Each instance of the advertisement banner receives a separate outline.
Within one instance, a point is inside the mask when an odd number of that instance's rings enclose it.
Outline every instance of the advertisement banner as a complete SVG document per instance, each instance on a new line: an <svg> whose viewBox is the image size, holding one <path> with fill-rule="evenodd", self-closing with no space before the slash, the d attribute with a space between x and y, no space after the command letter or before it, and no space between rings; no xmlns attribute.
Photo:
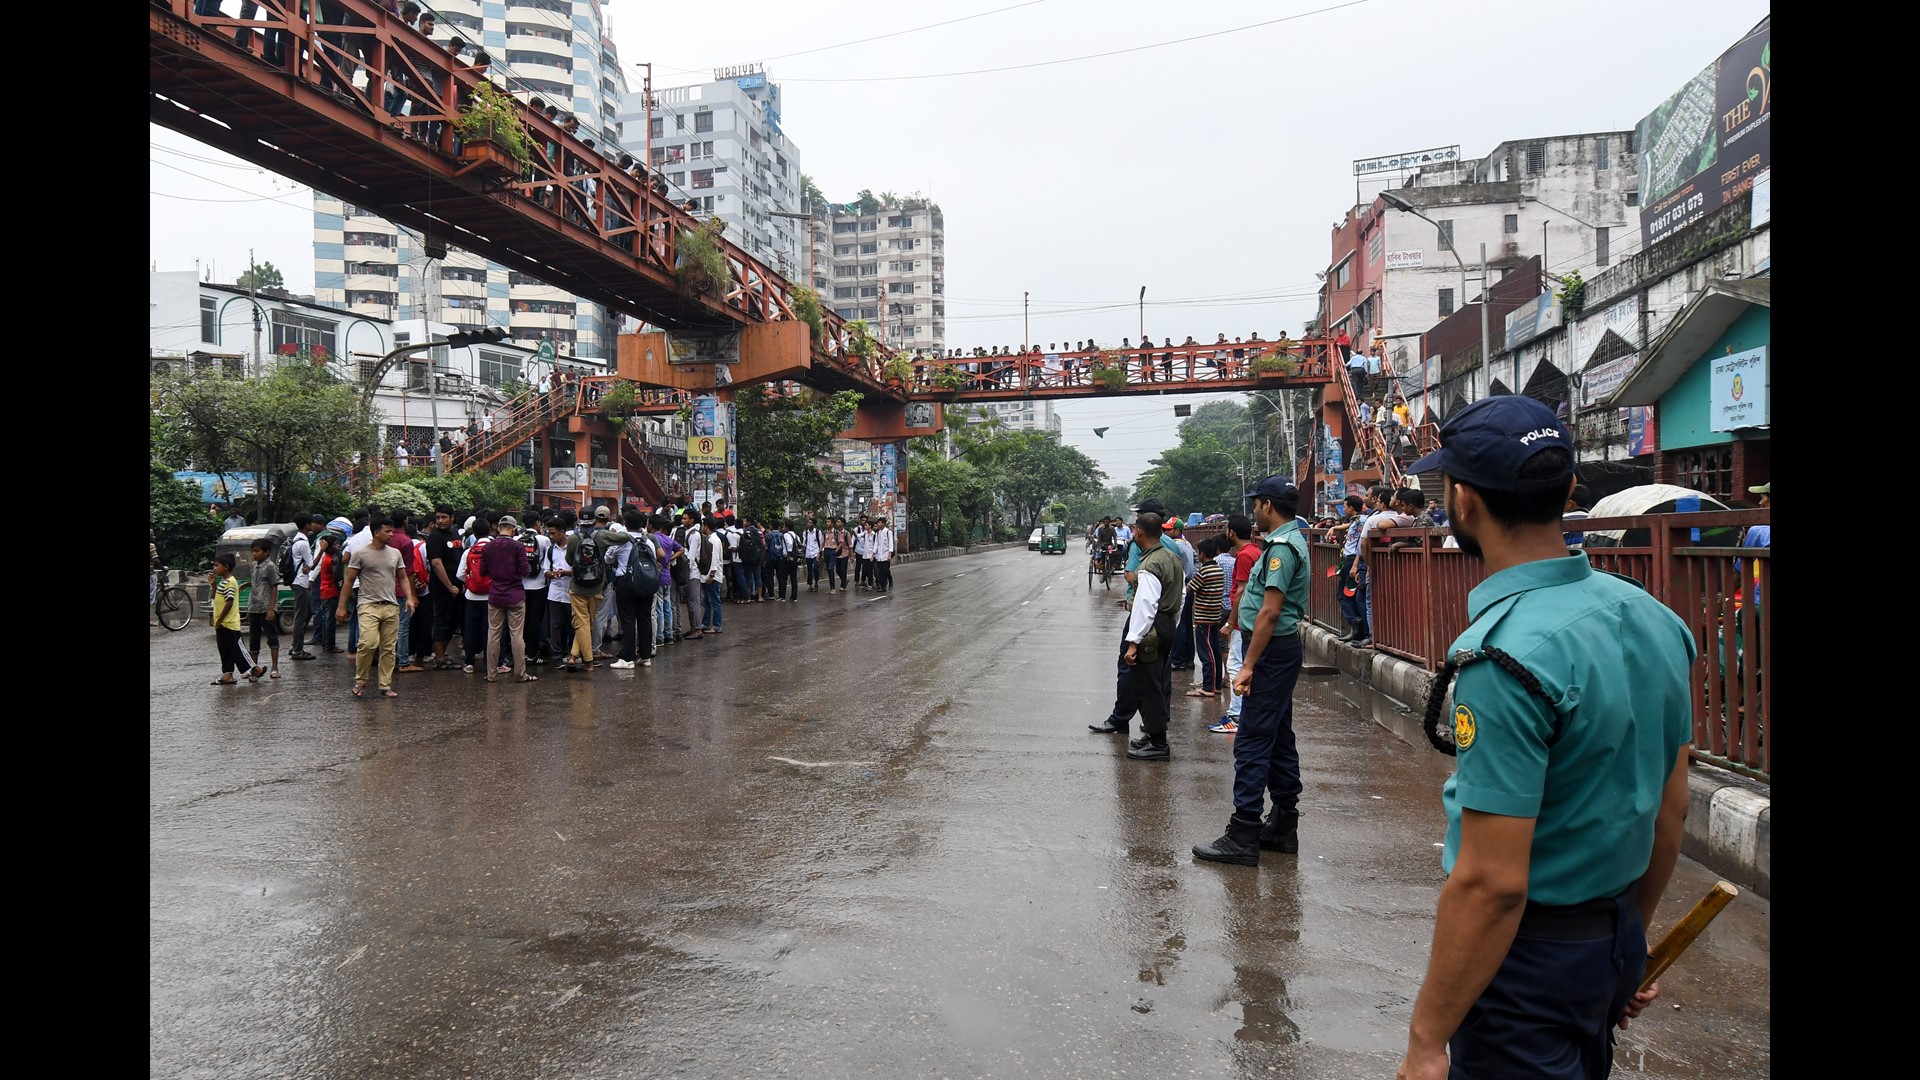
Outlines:
<svg viewBox="0 0 1920 1080"><path fill-rule="evenodd" d="M692 334L675 332L668 335L669 362L675 364L731 364L738 363L741 333L736 330L718 333Z"/></svg>
<svg viewBox="0 0 1920 1080"><path fill-rule="evenodd" d="M871 450L847 450L842 452L842 472L849 474L867 474L872 472Z"/></svg>
<svg viewBox="0 0 1920 1080"><path fill-rule="evenodd" d="M1582 374L1579 390L1579 403L1582 408L1589 408L1611 395L1625 380L1637 364L1639 357L1637 352L1589 368Z"/></svg>
<svg viewBox="0 0 1920 1080"><path fill-rule="evenodd" d="M1634 131L1638 150L1643 246L1655 244L1749 190L1770 164L1770 17L1751 35L1737 43L1639 122Z"/></svg>
<svg viewBox="0 0 1920 1080"><path fill-rule="evenodd" d="M1539 296L1508 313L1506 317L1505 347L1510 350L1559 325L1561 321L1561 309L1557 295L1552 292L1543 292Z"/></svg>
<svg viewBox="0 0 1920 1080"><path fill-rule="evenodd" d="M1447 163L1459 160L1461 147L1456 145L1353 161L1353 175L1362 176L1385 171L1397 171L1417 168L1424 165Z"/></svg>
<svg viewBox="0 0 1920 1080"><path fill-rule="evenodd" d="M712 395L702 395L695 398L692 411L693 435L698 436L709 436L722 434L717 427L717 399Z"/></svg>
<svg viewBox="0 0 1920 1080"><path fill-rule="evenodd" d="M1768 346L1711 359L1710 380L1710 429L1717 432L1728 432L1745 428L1769 426L1770 422L1768 394L1769 361Z"/></svg>
<svg viewBox="0 0 1920 1080"><path fill-rule="evenodd" d="M880 448L880 484L882 492L892 492L897 490L897 448L895 443L884 443Z"/></svg>
<svg viewBox="0 0 1920 1080"><path fill-rule="evenodd" d="M688 441L687 452L687 460L690 465L723 466L728 465L727 440L719 436L696 436Z"/></svg>
<svg viewBox="0 0 1920 1080"><path fill-rule="evenodd" d="M1639 456L1655 452L1658 446L1655 407L1636 406L1628 408L1628 452L1630 456Z"/></svg>

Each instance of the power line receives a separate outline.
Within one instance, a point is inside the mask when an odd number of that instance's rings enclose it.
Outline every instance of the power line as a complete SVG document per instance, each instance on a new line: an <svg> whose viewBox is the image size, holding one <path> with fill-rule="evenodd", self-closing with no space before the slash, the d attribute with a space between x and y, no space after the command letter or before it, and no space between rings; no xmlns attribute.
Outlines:
<svg viewBox="0 0 1920 1080"><path fill-rule="evenodd" d="M1370 0L1349 0L1347 2L1279 18L1213 32L1139 46L1073 57L983 69L916 75L865 77L782 78L782 82L857 82L912 81L1014 71L1071 63L1161 48L1221 36L1283 23L1363 4Z"/></svg>

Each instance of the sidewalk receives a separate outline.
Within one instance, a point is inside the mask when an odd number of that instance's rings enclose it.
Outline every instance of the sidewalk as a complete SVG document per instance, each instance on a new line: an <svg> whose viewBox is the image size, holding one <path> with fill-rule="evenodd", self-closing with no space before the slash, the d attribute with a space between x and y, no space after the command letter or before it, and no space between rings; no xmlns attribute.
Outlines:
<svg viewBox="0 0 1920 1080"><path fill-rule="evenodd" d="M1770 786L1712 766L1696 766L1689 771L1690 809L1686 822L1682 853L1738 886L1770 897ZM1375 650L1361 650L1340 644L1332 632L1310 623L1301 627L1309 661L1329 665L1371 689L1369 713L1376 722L1422 752L1440 754L1429 745L1421 726L1425 705L1434 677L1421 666Z"/></svg>

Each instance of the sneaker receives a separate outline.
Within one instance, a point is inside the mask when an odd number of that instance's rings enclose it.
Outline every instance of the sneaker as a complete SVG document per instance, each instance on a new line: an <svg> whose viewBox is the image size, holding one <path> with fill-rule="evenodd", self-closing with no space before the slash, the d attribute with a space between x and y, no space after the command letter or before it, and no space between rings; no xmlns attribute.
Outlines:
<svg viewBox="0 0 1920 1080"><path fill-rule="evenodd" d="M1208 730L1215 733L1230 734L1236 734L1238 729L1237 721L1232 719L1226 719L1221 722L1209 726Z"/></svg>
<svg viewBox="0 0 1920 1080"><path fill-rule="evenodd" d="M653 662L651 658L640 660L640 666L645 667L649 667L653 666Z"/></svg>
<svg viewBox="0 0 1920 1080"><path fill-rule="evenodd" d="M473 674L475 671L475 666L471 664L465 664L461 670L467 674Z"/></svg>
<svg viewBox="0 0 1920 1080"><path fill-rule="evenodd" d="M619 659L614 661L608 665L610 669L617 670L628 670L635 667L635 662L623 659Z"/></svg>

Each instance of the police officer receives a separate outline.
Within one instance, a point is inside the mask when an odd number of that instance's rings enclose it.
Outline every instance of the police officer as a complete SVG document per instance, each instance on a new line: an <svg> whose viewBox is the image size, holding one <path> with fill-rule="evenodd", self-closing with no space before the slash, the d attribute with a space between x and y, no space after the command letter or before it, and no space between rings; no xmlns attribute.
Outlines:
<svg viewBox="0 0 1920 1080"><path fill-rule="evenodd" d="M1584 553L1566 551L1560 514L1575 479L1571 444L1553 410L1524 396L1483 398L1452 416L1440 432L1441 449L1415 463L1412 473L1442 472L1449 521L1461 550L1484 563L1488 575L1467 597L1471 625L1452 644L1446 669L1429 705L1429 738L1456 754L1456 768L1441 794L1448 824L1442 860L1449 877L1441 892L1429 968L1413 1012L1401 1078L1482 1077L1595 1078L1611 1072L1613 1036L1659 992L1634 993L1646 961L1646 930L1677 858L1688 801L1686 772L1692 723L1687 681L1695 646L1680 619L1633 582L1593 570ZM1445 682L1457 667L1449 742L1440 735Z"/></svg>
<svg viewBox="0 0 1920 1080"><path fill-rule="evenodd" d="M1292 721L1292 697L1302 663L1302 644L1298 631L1308 596L1308 550L1297 514L1299 490L1288 476L1265 477L1246 497L1253 502L1254 519L1264 536L1262 551L1243 591L1236 615L1245 644L1243 665L1234 679L1233 691L1244 698L1235 738L1233 812L1225 834L1211 843L1193 846L1193 855L1204 860L1257 866L1261 849L1297 853L1298 798L1303 789ZM1263 825L1262 816L1269 793L1274 806Z"/></svg>
<svg viewBox="0 0 1920 1080"><path fill-rule="evenodd" d="M1116 698L1108 717L1098 724L1089 725L1089 730L1101 734L1126 734L1134 714L1140 710L1138 699L1138 683L1133 667L1125 658L1123 642L1116 673ZM1137 571L1146 551L1138 543L1128 539L1126 564L1127 594L1121 602L1129 607L1133 606ZM1160 522L1166 513L1163 506L1157 499L1149 499L1133 509L1136 514L1153 517L1156 525L1149 531L1137 523L1130 536L1140 537L1143 532L1150 532L1157 538L1160 532ZM1170 680L1168 686L1170 711Z"/></svg>

